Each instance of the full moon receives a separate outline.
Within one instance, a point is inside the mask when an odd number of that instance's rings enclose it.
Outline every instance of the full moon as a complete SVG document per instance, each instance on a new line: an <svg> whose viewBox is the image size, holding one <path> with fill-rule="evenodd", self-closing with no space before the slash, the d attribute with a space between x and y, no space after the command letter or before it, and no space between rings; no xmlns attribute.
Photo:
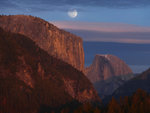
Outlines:
<svg viewBox="0 0 150 113"><path fill-rule="evenodd" d="M77 10L73 9L75 10L72 10L68 11L68 16L72 18L78 17L77 16L78 14Z"/></svg>

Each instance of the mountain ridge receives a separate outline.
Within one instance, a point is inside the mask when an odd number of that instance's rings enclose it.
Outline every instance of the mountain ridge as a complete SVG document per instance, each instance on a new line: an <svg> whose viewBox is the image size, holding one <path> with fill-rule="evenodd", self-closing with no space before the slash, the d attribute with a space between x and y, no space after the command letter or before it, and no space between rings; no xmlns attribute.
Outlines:
<svg viewBox="0 0 150 113"><path fill-rule="evenodd" d="M83 71L84 67L84 59L83 42L81 38L77 36L63 30L58 29L57 27L42 19L36 17L24 15L12 15L10 16L0 16L0 28L1 26L4 30L9 31L16 33L22 34L28 37L38 44L38 46L46 51L51 55L60 59L70 64L76 68L81 71Z"/></svg>
<svg viewBox="0 0 150 113"><path fill-rule="evenodd" d="M25 109L24 110L25 113L28 107L32 110L35 109L39 109L41 105L52 107L56 107L73 101L75 100L82 103L89 102L100 101L96 91L95 90L89 80L85 77L83 73L74 68L70 65L50 55L46 52L37 46L37 44L27 37L23 35L18 34L4 31L4 30L0 28L0 83L0 87L1 93L0 97L4 102L8 103L3 107L7 109L8 106L12 111ZM4 104L0 102L0 105L4 106Z"/></svg>
<svg viewBox="0 0 150 113"><path fill-rule="evenodd" d="M94 59L92 64L88 67L85 70L85 75L90 79L92 83L103 80L107 80L109 78L113 76L117 76L124 75L132 74L132 70L131 70L126 63L119 58L113 55L108 55L110 54L105 55L97 54Z"/></svg>
<svg viewBox="0 0 150 113"><path fill-rule="evenodd" d="M145 71L139 75L138 75L121 86L111 95L115 97L120 96L124 96L122 97L127 96L129 96L133 94L133 91L134 93L137 89L141 89L144 90L148 93L150 93L150 86L149 88L150 84L149 82L150 80L150 67L149 69Z"/></svg>

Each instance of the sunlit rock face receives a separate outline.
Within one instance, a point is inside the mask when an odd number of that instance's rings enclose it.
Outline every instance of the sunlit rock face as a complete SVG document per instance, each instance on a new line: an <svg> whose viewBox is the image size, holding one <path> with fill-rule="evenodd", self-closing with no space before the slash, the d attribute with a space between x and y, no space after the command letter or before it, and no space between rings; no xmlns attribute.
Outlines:
<svg viewBox="0 0 150 113"><path fill-rule="evenodd" d="M93 86L86 76L81 72L69 64L61 60L49 55L47 52L40 48L29 38L23 35L6 32L2 29L0 27L0 88L1 94L3 93L5 97L5 90L7 93L7 90L10 97L14 92L18 95L20 95L20 93L25 96L21 98L26 98L26 94L29 97L33 97L33 99L39 99L39 101L35 101L34 105L35 104L44 104L50 106L65 104L71 101L76 100L83 103L86 102L93 102L98 101L100 100L96 91L93 87ZM18 96L14 98L20 99L19 96ZM23 92L27 90L29 90L29 92ZM3 98L2 94L0 98ZM28 97L26 100L30 100ZM4 90L1 89L6 89Z"/></svg>
<svg viewBox="0 0 150 113"><path fill-rule="evenodd" d="M90 65L92 66L90 66L85 69L85 73L86 75L89 79L90 80L94 83L102 80L106 80L114 76L126 75L131 74L132 74L132 70L130 69L126 63L117 57L112 55L96 55L92 64Z"/></svg>
<svg viewBox="0 0 150 113"><path fill-rule="evenodd" d="M81 71L84 69L84 54L82 40L81 38L74 35L70 33L63 30L58 29L57 27L39 18L34 17L30 16L18 15L14 15L16 16L0 16L0 28L1 26L4 30L22 34L29 37L30 38L41 48L48 52L49 54L62 60L70 64L76 68L77 69Z"/></svg>

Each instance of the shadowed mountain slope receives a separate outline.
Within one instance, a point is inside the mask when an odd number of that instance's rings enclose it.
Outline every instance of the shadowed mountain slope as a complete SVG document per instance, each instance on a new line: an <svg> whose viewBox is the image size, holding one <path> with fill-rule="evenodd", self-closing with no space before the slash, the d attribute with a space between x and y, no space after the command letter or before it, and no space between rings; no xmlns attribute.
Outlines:
<svg viewBox="0 0 150 113"><path fill-rule="evenodd" d="M133 94L133 91L134 93L137 89L141 88L140 89L144 90L149 93L150 93L150 69L148 69L148 70L144 72L132 79L127 82L123 85L118 88L113 94L114 97L125 96L129 96Z"/></svg>
<svg viewBox="0 0 150 113"><path fill-rule="evenodd" d="M28 112L28 113L32 112L36 113L41 105L53 107L57 107L73 101L77 101L82 103L85 102L95 102L100 100L97 94L89 80L85 77L83 73L74 68L70 65L62 61L51 56L46 52L37 46L32 40L25 36L4 31L4 30L0 28L0 96L1 102L0 100L0 105L4 112L8 112L9 109L13 113L24 112L24 113Z"/></svg>

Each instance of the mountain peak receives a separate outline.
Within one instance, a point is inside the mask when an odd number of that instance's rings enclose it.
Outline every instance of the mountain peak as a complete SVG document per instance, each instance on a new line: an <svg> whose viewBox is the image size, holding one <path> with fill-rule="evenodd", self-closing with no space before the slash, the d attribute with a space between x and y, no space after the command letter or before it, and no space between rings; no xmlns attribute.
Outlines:
<svg viewBox="0 0 150 113"><path fill-rule="evenodd" d="M132 71L126 63L122 60L116 56L108 54L104 55L100 54L97 54L94 59L92 64L90 65L92 66L87 67L85 71L86 74L89 79L93 82L97 82L97 81L109 79L110 77L115 76L125 75L132 74Z"/></svg>

